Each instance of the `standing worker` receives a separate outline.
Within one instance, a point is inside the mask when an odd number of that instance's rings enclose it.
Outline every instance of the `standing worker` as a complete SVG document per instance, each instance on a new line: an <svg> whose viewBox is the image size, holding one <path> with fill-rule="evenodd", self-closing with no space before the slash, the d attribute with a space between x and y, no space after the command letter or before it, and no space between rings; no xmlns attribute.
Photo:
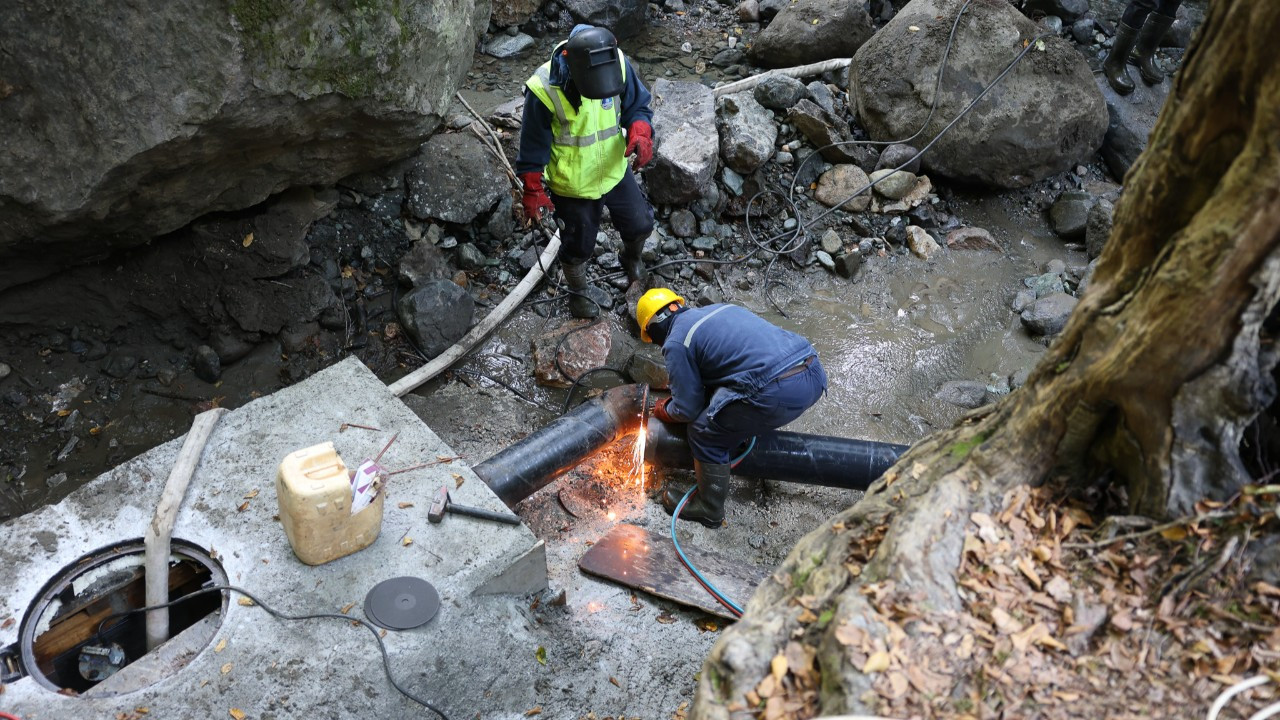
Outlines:
<svg viewBox="0 0 1280 720"><path fill-rule="evenodd" d="M538 223L544 210L551 210L563 226L559 259L570 292L570 314L583 319L597 316L598 306L587 294L586 262L592 258L603 209L606 205L623 241L621 261L629 282L643 282L646 273L641 254L645 241L654 230L654 213L628 166L628 156L634 155L637 168L650 163L653 153L651 95L607 29L581 24L573 29L568 40L557 45L550 61L540 66L526 82L524 110L516 170L523 183L522 208L527 222Z"/></svg>
<svg viewBox="0 0 1280 720"><path fill-rule="evenodd" d="M1162 39L1175 21L1175 14L1182 0L1130 0L1122 15L1110 52L1103 66L1105 76L1112 89L1123 96L1130 93L1136 88L1128 73L1126 63L1136 64L1143 81L1150 85L1160 83L1165 76L1155 62L1154 55Z"/></svg>
<svg viewBox="0 0 1280 720"><path fill-rule="evenodd" d="M719 527L723 521L733 452L755 435L791 423L815 403L827 389L827 377L812 345L804 337L771 324L743 307L730 304L714 304L699 308L686 308L684 299L665 287L647 291L637 302L636 313L642 340L660 344L670 378L671 396L657 402L652 414L665 423L689 423L687 437L694 459L697 491L679 517L699 521L708 527ZM671 514L683 495L669 486L664 492L663 505Z"/></svg>

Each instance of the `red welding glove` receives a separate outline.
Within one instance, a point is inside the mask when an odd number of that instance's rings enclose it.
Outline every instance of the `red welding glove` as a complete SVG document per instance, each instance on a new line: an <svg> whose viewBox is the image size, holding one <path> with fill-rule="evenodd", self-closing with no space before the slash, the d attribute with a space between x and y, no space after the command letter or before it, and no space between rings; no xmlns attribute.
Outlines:
<svg viewBox="0 0 1280 720"><path fill-rule="evenodd" d="M630 125L627 132L627 140L626 155L636 155L635 168L641 168L647 166L653 159L653 142L652 129L648 122L641 120L637 120Z"/></svg>
<svg viewBox="0 0 1280 720"><path fill-rule="evenodd" d="M671 424L680 422L672 417L667 410L667 406L671 401L672 397L664 397L656 402L653 409L653 416L665 423Z"/></svg>
<svg viewBox="0 0 1280 720"><path fill-rule="evenodd" d="M536 223L541 217L543 211L554 212L554 206L542 184L542 174L538 172L526 172L519 176L523 184L523 194L521 202L526 224Z"/></svg>

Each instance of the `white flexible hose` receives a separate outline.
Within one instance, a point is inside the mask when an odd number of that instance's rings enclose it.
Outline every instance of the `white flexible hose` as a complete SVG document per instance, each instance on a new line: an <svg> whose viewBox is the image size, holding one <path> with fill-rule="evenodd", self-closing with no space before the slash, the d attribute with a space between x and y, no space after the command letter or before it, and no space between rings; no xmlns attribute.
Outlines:
<svg viewBox="0 0 1280 720"><path fill-rule="evenodd" d="M1237 683L1224 690L1218 697L1210 708L1206 720L1216 720L1221 711L1233 697L1249 689L1265 684L1271 680L1267 675L1260 675ZM1274 710L1267 715L1257 714L1249 720L1260 720L1275 714ZM1265 713L1274 708L1280 708L1279 703L1261 711Z"/></svg>
<svg viewBox="0 0 1280 720"><path fill-rule="evenodd" d="M1267 707L1250 717L1249 720L1264 720L1280 713L1280 701Z"/></svg>

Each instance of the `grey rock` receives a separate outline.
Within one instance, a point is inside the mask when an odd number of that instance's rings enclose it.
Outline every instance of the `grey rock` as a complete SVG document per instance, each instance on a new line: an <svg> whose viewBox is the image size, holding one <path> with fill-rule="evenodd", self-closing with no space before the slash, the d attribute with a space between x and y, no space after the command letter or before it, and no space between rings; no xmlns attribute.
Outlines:
<svg viewBox="0 0 1280 720"><path fill-rule="evenodd" d="M824 267L833 272L836 270L835 262L830 254L822 250L816 250L815 255L818 262Z"/></svg>
<svg viewBox="0 0 1280 720"><path fill-rule="evenodd" d="M650 343L646 343L637 348L628 360L624 369L627 374L634 382L647 384L652 390L664 390L670 388L670 382L665 363L660 347Z"/></svg>
<svg viewBox="0 0 1280 720"><path fill-rule="evenodd" d="M447 280L437 280L426 283L400 298L397 309L401 324L429 358L438 355L464 336L470 326L474 308L474 300L464 289Z"/></svg>
<svg viewBox="0 0 1280 720"><path fill-rule="evenodd" d="M326 3L301 12L262 9L257 2L209 3L193 0L88 6L67 14L56 1L0 4L0 45L6 49L3 151L0 162L0 289L71 264L100 257L101 238L110 236L115 249L183 228L200 215L247 208L292 185L328 185L346 176L408 156L441 123L441 112L461 81L482 26L477 26L477 3L469 0L441 5Z"/></svg>
<svg viewBox="0 0 1280 720"><path fill-rule="evenodd" d="M1102 142L1106 127L1106 106L1089 67L1073 45L1059 37L1045 38L1045 51L1032 50L1001 83L998 93L987 95L980 113L972 113L941 138L923 159L925 170L954 179L1004 188L1022 187L1087 161ZM860 123L874 140L906 137L920 129L933 104L936 73L946 43L938 37L946 32L964 0L913 0L857 51L850 69L850 105L856 104ZM937 110L921 134L930 138L969 104L994 76L1007 67L1012 37L1035 37L1040 28L1006 2L970 4L951 51L947 79L939 93Z"/></svg>
<svg viewBox="0 0 1280 720"><path fill-rule="evenodd" d="M853 279L863 264L865 256L858 248L853 248L844 254L836 258L836 272L842 277Z"/></svg>
<svg viewBox="0 0 1280 720"><path fill-rule="evenodd" d="M736 196L742 195L744 187L744 180L742 176L730 168L727 167L722 170L721 177L722 181L726 187Z"/></svg>
<svg viewBox="0 0 1280 720"><path fill-rule="evenodd" d="M871 166L875 161L874 151L862 145L832 145L836 143L851 140L847 125L815 103L807 99L801 99L787 112L787 120L814 146L820 148L823 159L834 164L843 163L853 163L864 169Z"/></svg>
<svg viewBox="0 0 1280 720"><path fill-rule="evenodd" d="M1171 87L1171 82L1167 80L1158 85L1149 86L1138 77L1136 70L1130 68L1131 76L1135 81L1135 90L1125 97L1115 93L1101 73L1097 79L1097 86L1105 100L1108 116L1108 124L1102 148L1102 156L1115 178L1122 178L1145 148L1158 116Z"/></svg>
<svg viewBox="0 0 1280 720"><path fill-rule="evenodd" d="M102 367L102 372L114 378L123 379L129 376L137 364L137 360L135 357L121 353L115 353L108 357L105 361Z"/></svg>
<svg viewBox="0 0 1280 720"><path fill-rule="evenodd" d="M519 129L522 123L524 100L523 93L495 107L489 114L488 118L491 124L511 129Z"/></svg>
<svg viewBox="0 0 1280 720"><path fill-rule="evenodd" d="M926 230L917 226L910 225L906 227L907 245L913 255L926 260L930 259L940 251L941 247Z"/></svg>
<svg viewBox="0 0 1280 720"><path fill-rule="evenodd" d="M829 113L836 114L835 102L835 98L825 82L817 81L812 81L806 87L810 97L817 104Z"/></svg>
<svg viewBox="0 0 1280 720"><path fill-rule="evenodd" d="M653 165L646 170L646 184L651 201L659 204L683 205L696 200L711 183L718 167L719 138L715 122L715 102L712 90L699 83L677 82L660 79L654 83L653 124L656 140Z"/></svg>
<svg viewBox="0 0 1280 720"><path fill-rule="evenodd" d="M1050 210L1049 219L1054 232L1064 239L1073 240L1084 238L1090 209L1096 200L1090 193L1078 191L1068 191L1062 193L1054 203Z"/></svg>
<svg viewBox="0 0 1280 720"><path fill-rule="evenodd" d="M1029 16L1035 15L1052 16L1058 17L1061 21L1069 23L1074 22L1090 10L1089 0L1026 0L1021 9Z"/></svg>
<svg viewBox="0 0 1280 720"><path fill-rule="evenodd" d="M2 381L6 378L11 374L11 368L8 364L4 363L0 363L0 381Z"/></svg>
<svg viewBox="0 0 1280 720"><path fill-rule="evenodd" d="M757 102L769 109L781 111L786 111L806 96L808 92L803 82L787 75L767 75L752 91Z"/></svg>
<svg viewBox="0 0 1280 720"><path fill-rule="evenodd" d="M647 26L646 15L648 4L647 0L559 0L561 5L565 8L576 23L588 24L607 28L619 39L630 37L639 33Z"/></svg>
<svg viewBox="0 0 1280 720"><path fill-rule="evenodd" d="M1085 292L1091 282L1097 267L1098 259L1094 258L1086 267L1082 274L1076 290L1078 296L1082 296Z"/></svg>
<svg viewBox="0 0 1280 720"><path fill-rule="evenodd" d="M497 58L510 58L521 54L533 47L536 41L531 36L521 33L511 37L505 33L493 38L484 48L484 53Z"/></svg>
<svg viewBox="0 0 1280 720"><path fill-rule="evenodd" d="M1058 35L1062 34L1064 27L1062 19L1055 15L1047 15L1040 20L1040 24L1048 31Z"/></svg>
<svg viewBox="0 0 1280 720"><path fill-rule="evenodd" d="M521 26L530 20L542 4L540 0L493 0L490 20L500 26Z"/></svg>
<svg viewBox="0 0 1280 720"><path fill-rule="evenodd" d="M1092 43L1096 29L1096 25L1093 18L1086 17L1075 20L1071 27L1071 35L1076 42L1082 45L1088 45Z"/></svg>
<svg viewBox="0 0 1280 720"><path fill-rule="evenodd" d="M698 231L696 220L694 213L686 209L681 209L673 211L669 219L671 230L676 237L685 238L693 237Z"/></svg>
<svg viewBox="0 0 1280 720"><path fill-rule="evenodd" d="M719 245L718 241L714 238L702 236L694 239L689 245L693 249L698 251L709 252L714 250Z"/></svg>
<svg viewBox="0 0 1280 720"><path fill-rule="evenodd" d="M1067 270L1065 261L1056 257L1046 262L1043 269L1044 273L1055 274L1061 276L1065 276Z"/></svg>
<svg viewBox="0 0 1280 720"><path fill-rule="evenodd" d="M201 345L196 348L192 364L196 377L208 383L215 383L220 379L222 369L220 356L214 349L207 345Z"/></svg>
<svg viewBox="0 0 1280 720"><path fill-rule="evenodd" d="M946 237L946 244L949 249L956 250L993 250L998 252L1002 250L999 244L986 229L975 227L961 227L950 231Z"/></svg>
<svg viewBox="0 0 1280 720"><path fill-rule="evenodd" d="M754 64L766 67L791 67L838 57L849 57L875 32L871 19L861 4L840 0L792 0L757 37L748 54Z"/></svg>
<svg viewBox="0 0 1280 720"><path fill-rule="evenodd" d="M847 201L844 200L869 184L869 179L864 171L856 165L848 164L839 164L820 176L813 197L827 207L835 207L843 201L842 209L853 212L863 212L869 207L871 198L867 191Z"/></svg>
<svg viewBox="0 0 1280 720"><path fill-rule="evenodd" d="M1045 273L1034 278L1031 287L1037 300L1038 299L1055 294L1064 293L1066 290L1064 282L1061 275L1057 273Z"/></svg>
<svg viewBox="0 0 1280 720"><path fill-rule="evenodd" d="M777 135L777 128L770 113L759 103L749 91L718 97L716 123L720 138L720 154L726 166L741 174L751 174L773 156Z"/></svg>
<svg viewBox="0 0 1280 720"><path fill-rule="evenodd" d="M1078 302L1076 298L1065 293L1058 293L1041 297L1021 312L1020 318L1024 326L1034 335L1052 336L1057 334L1063 329L1072 311Z"/></svg>
<svg viewBox="0 0 1280 720"><path fill-rule="evenodd" d="M790 4L790 0L758 0L758 9L761 22L770 22L784 9Z"/></svg>
<svg viewBox="0 0 1280 720"><path fill-rule="evenodd" d="M712 57L711 64L717 67L726 68L740 64L745 60L745 55L740 49L732 48L727 48L718 52Z"/></svg>
<svg viewBox="0 0 1280 720"><path fill-rule="evenodd" d="M473 243L462 243L457 248L455 252L455 256L458 267L465 271L477 271L483 268L486 264L487 259L483 252Z"/></svg>
<svg viewBox="0 0 1280 720"><path fill-rule="evenodd" d="M871 173L869 179L874 183L873 190L878 194L888 199L899 200L906 196L915 186L918 178L914 174L904 171L894 171L890 169L881 169Z"/></svg>
<svg viewBox="0 0 1280 720"><path fill-rule="evenodd" d="M499 199L499 203L490 215L485 227L492 239L499 242L509 239L517 228L513 211L513 201L510 193L506 193Z"/></svg>
<svg viewBox="0 0 1280 720"><path fill-rule="evenodd" d="M977 381L946 381L935 394L935 398L963 408L972 409L980 407L986 403L987 390L985 384Z"/></svg>
<svg viewBox="0 0 1280 720"><path fill-rule="evenodd" d="M834 256L840 252L843 248L843 243L839 234L833 229L826 229L820 240L821 249Z"/></svg>
<svg viewBox="0 0 1280 720"><path fill-rule="evenodd" d="M47 487L52 490L57 488L66 483L68 476L65 472L59 472L48 477L45 482ZM49 533L53 535L56 541L56 534Z"/></svg>
<svg viewBox="0 0 1280 720"><path fill-rule="evenodd" d="M1012 304L1012 310L1017 313L1020 313L1036 301L1036 295L1034 291L1030 290L1022 290L1015 294Z"/></svg>
<svg viewBox="0 0 1280 720"><path fill-rule="evenodd" d="M780 151L775 154L774 159L775 163L782 165L791 165L794 161L794 155L790 152L786 152Z"/></svg>
<svg viewBox="0 0 1280 720"><path fill-rule="evenodd" d="M1030 369L1026 368L1023 368L1016 371L1009 376L1009 385L1011 390L1017 389L1025 384L1030 374Z"/></svg>
<svg viewBox="0 0 1280 720"><path fill-rule="evenodd" d="M407 209L416 218L465 225L494 208L509 191L504 170L476 137L469 133L449 133L432 136L415 157L407 178Z"/></svg>
<svg viewBox="0 0 1280 720"><path fill-rule="evenodd" d="M919 157L916 157L918 150L910 145L900 144L893 144L885 148L881 153L873 169L878 170L902 166L901 170L919 175L921 162Z"/></svg>
<svg viewBox="0 0 1280 720"><path fill-rule="evenodd" d="M164 386L171 386L173 382L177 379L177 372L171 369L163 368L156 372L157 381L161 383Z"/></svg>
<svg viewBox="0 0 1280 720"><path fill-rule="evenodd" d="M736 7L736 14L740 22L757 22L760 18L760 9L757 0L744 0Z"/></svg>

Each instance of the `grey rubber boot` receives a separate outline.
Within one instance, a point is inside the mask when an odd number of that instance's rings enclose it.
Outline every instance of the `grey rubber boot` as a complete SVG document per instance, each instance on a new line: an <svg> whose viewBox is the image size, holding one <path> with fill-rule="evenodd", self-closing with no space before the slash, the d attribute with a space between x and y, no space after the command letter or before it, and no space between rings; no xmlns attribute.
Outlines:
<svg viewBox="0 0 1280 720"><path fill-rule="evenodd" d="M1137 37L1129 61L1137 66L1140 74L1145 83L1152 85L1160 83L1166 75L1155 63L1154 56L1161 40L1168 31L1176 18L1150 12Z"/></svg>
<svg viewBox="0 0 1280 720"><path fill-rule="evenodd" d="M569 307L571 315L577 318L596 318L599 311L598 305L587 295L588 285L585 263L571 264L562 261L561 265L566 285L571 292L569 300Z"/></svg>
<svg viewBox="0 0 1280 720"><path fill-rule="evenodd" d="M1138 33L1137 29L1120 22L1109 53L1103 65L1104 74L1109 84L1115 92L1121 95L1126 95L1132 92L1135 86L1128 74L1127 64L1130 53L1133 48Z"/></svg>
<svg viewBox="0 0 1280 720"><path fill-rule="evenodd" d="M643 248L647 239L657 234L656 227L649 236L623 241L623 250L620 254L620 260L628 280L632 283L638 282L643 283L647 278L648 273L643 261L642 254Z"/></svg>
<svg viewBox="0 0 1280 720"><path fill-rule="evenodd" d="M710 528L720 528L724 517L724 504L727 497L731 472L731 465L705 463L695 460L695 472L697 479L697 491L685 506L680 515L681 520L695 520ZM684 493L669 486L663 491L663 506L669 514L673 513Z"/></svg>

